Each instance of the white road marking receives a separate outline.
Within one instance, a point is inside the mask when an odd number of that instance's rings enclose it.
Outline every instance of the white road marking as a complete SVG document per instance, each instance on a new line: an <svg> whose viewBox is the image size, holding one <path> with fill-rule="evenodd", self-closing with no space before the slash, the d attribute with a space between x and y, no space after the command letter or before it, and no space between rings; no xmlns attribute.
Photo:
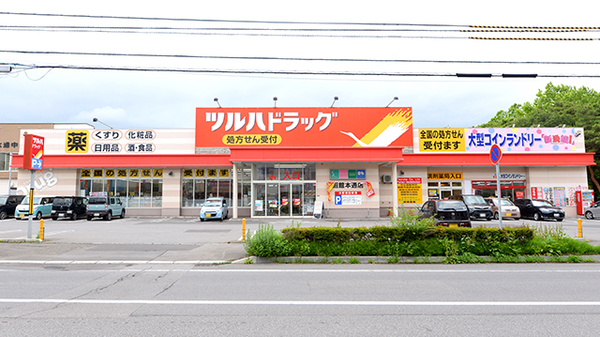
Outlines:
<svg viewBox="0 0 600 337"><path fill-rule="evenodd" d="M38 299L26 298L22 299L4 298L0 298L0 303L28 303L71 304L94 304L127 305L135 304L142 305L242 305L265 306L394 306L398 307L409 306L459 306L468 307L497 306L509 306L514 307L537 306L600 306L600 301L322 301L280 300L275 301L265 300L112 300L90 299Z"/></svg>

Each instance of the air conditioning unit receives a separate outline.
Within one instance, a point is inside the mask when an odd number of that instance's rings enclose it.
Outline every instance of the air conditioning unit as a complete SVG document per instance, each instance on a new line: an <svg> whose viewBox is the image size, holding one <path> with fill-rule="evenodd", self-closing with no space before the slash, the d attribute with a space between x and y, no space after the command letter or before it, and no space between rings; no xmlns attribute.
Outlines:
<svg viewBox="0 0 600 337"><path fill-rule="evenodd" d="M390 175L382 175L381 177L382 183L387 184L391 184L392 182L392 176Z"/></svg>

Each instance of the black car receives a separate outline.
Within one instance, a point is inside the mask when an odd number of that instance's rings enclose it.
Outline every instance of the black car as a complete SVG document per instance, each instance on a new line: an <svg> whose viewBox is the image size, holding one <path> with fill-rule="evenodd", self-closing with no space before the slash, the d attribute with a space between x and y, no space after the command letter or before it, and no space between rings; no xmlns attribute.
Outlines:
<svg viewBox="0 0 600 337"><path fill-rule="evenodd" d="M482 196L478 195L454 195L450 199L463 201L466 205L468 209L470 218L472 220L485 220L490 221L493 217L493 212L492 208L485 200Z"/></svg>
<svg viewBox="0 0 600 337"><path fill-rule="evenodd" d="M464 202L457 200L429 200L423 204L419 211L420 218L429 218L434 217L436 226L450 226L471 227L471 223L468 209Z"/></svg>
<svg viewBox="0 0 600 337"><path fill-rule="evenodd" d="M14 215L16 207L21 203L25 196L23 195L2 195L0 198L0 221Z"/></svg>
<svg viewBox="0 0 600 337"><path fill-rule="evenodd" d="M552 220L563 221L565 214L564 210L551 204L551 203L546 200L540 199L518 199L513 202L520 210L522 218L530 218L536 221L545 220Z"/></svg>
<svg viewBox="0 0 600 337"><path fill-rule="evenodd" d="M85 218L87 214L87 198L83 197L73 196L58 196L54 198L51 215L52 220L56 220L60 218L69 218L76 221L79 217Z"/></svg>

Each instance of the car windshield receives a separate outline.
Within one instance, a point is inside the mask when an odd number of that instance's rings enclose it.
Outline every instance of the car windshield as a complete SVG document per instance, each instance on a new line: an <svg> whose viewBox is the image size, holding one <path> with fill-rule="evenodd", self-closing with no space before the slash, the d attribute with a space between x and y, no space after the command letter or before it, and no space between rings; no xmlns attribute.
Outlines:
<svg viewBox="0 0 600 337"><path fill-rule="evenodd" d="M29 197L25 197L22 201L21 204L26 205L30 204L29 203ZM34 197L34 204L39 205L41 201L41 197Z"/></svg>
<svg viewBox="0 0 600 337"><path fill-rule="evenodd" d="M53 204L56 205L60 206L65 205L70 205L72 202L72 198L56 198Z"/></svg>
<svg viewBox="0 0 600 337"><path fill-rule="evenodd" d="M513 206L513 204L510 200L506 199L502 199L502 205L505 206ZM494 203L497 204L497 200L494 200Z"/></svg>
<svg viewBox="0 0 600 337"><path fill-rule="evenodd" d="M532 202L533 206L538 207L555 207L547 201L543 200L532 200Z"/></svg>
<svg viewBox="0 0 600 337"><path fill-rule="evenodd" d="M213 207L220 207L222 205L221 200L214 200L208 199L204 204L204 206Z"/></svg>
<svg viewBox="0 0 600 337"><path fill-rule="evenodd" d="M461 209L465 209L465 208L464 204L460 201L444 200L445 201L439 201L438 208L438 209L442 210L447 209L454 209L456 210Z"/></svg>
<svg viewBox="0 0 600 337"><path fill-rule="evenodd" d="M106 204L106 198L90 198L88 203L91 204Z"/></svg>
<svg viewBox="0 0 600 337"><path fill-rule="evenodd" d="M464 202L468 205L482 205L480 204L486 205L486 203L482 196L463 196Z"/></svg>

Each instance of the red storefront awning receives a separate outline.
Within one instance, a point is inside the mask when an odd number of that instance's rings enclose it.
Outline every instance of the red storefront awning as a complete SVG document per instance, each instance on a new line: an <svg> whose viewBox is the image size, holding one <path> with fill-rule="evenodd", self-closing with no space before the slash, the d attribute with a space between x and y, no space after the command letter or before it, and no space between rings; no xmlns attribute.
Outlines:
<svg viewBox="0 0 600 337"><path fill-rule="evenodd" d="M508 153L504 152L500 164L502 166L580 166L595 165L594 158L594 153ZM404 159L400 165L403 166L484 166L493 165L490 159L489 153L450 153L446 154L440 153L406 153L402 155Z"/></svg>
<svg viewBox="0 0 600 337"><path fill-rule="evenodd" d="M311 148L305 147L237 147L231 149L230 161L235 163L244 162L399 162L403 160L402 147L315 147Z"/></svg>
<svg viewBox="0 0 600 337"><path fill-rule="evenodd" d="M150 154L146 155L44 155L44 168L96 168L100 167L107 168L134 167L231 167L232 163L230 162L228 154L196 154L174 155L153 155ZM12 167L23 167L23 155L13 155Z"/></svg>

